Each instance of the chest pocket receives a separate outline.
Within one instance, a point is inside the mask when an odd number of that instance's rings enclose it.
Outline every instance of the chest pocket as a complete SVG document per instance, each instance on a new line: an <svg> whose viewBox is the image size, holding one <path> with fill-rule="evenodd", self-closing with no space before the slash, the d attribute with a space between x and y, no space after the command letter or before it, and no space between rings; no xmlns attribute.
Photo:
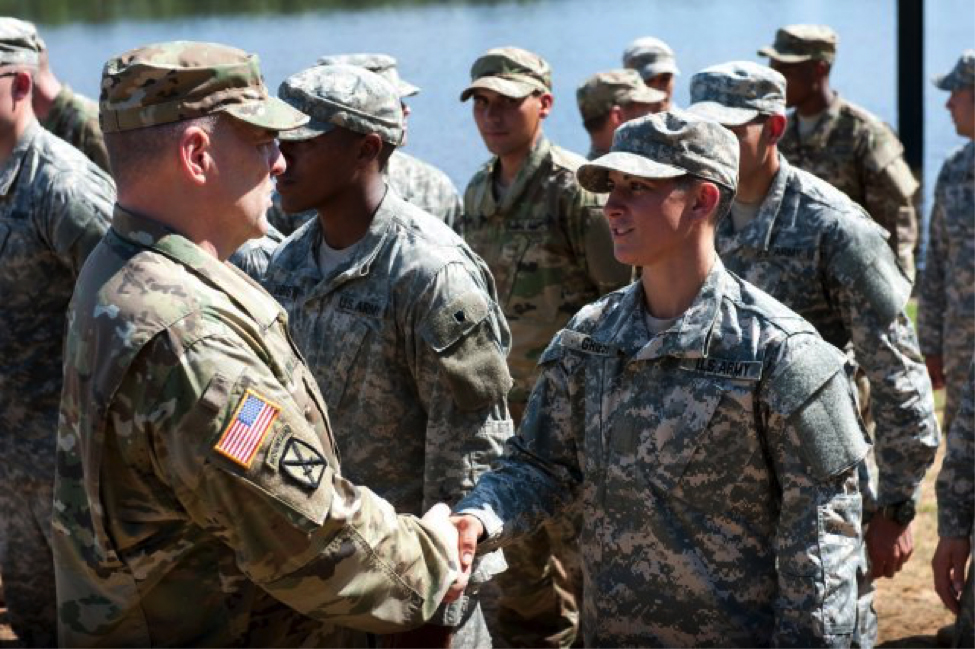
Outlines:
<svg viewBox="0 0 975 649"><path fill-rule="evenodd" d="M820 286L816 271L816 248L783 242L771 246L768 250L760 253L756 267L749 275L749 280L764 291L774 296L790 296L790 307L801 312L802 304L795 297L807 291L818 291Z"/></svg>
<svg viewBox="0 0 975 649"><path fill-rule="evenodd" d="M371 334L380 328L380 320L347 311L340 308L323 321L320 318L313 328L313 334L306 337L304 347L308 349L310 365L329 409L338 409L345 400L353 396L353 390L348 389L356 371L356 366L361 352Z"/></svg>
<svg viewBox="0 0 975 649"><path fill-rule="evenodd" d="M505 315L512 317L549 323L560 317L559 311L569 274L569 251L550 220L543 218L510 221L508 227L510 239L503 248L502 263L511 275L506 281L507 285L499 288L499 294L503 299Z"/></svg>

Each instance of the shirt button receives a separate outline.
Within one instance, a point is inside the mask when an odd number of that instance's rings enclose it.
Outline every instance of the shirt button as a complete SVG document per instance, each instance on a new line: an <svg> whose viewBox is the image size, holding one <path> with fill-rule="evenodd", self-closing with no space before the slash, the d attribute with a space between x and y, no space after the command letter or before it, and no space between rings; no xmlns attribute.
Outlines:
<svg viewBox="0 0 975 649"><path fill-rule="evenodd" d="M310 422L314 422L314 410L310 405L305 407L304 412L305 418Z"/></svg>

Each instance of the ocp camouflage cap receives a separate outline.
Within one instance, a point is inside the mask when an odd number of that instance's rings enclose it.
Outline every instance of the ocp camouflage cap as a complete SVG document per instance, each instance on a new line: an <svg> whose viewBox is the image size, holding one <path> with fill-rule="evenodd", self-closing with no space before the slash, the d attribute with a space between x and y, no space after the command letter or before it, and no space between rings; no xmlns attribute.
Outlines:
<svg viewBox="0 0 975 649"><path fill-rule="evenodd" d="M663 91L647 86L637 71L630 69L618 69L594 74L577 88L577 102L583 121L598 118L609 113L613 106L622 106L632 103L653 103L663 101L668 95Z"/></svg>
<svg viewBox="0 0 975 649"><path fill-rule="evenodd" d="M625 49L623 56L623 64L625 68L636 70L641 76L645 80L658 75L667 73L676 75L680 73L676 65L675 54L671 47L661 40L653 37L643 37L635 40Z"/></svg>
<svg viewBox="0 0 975 649"><path fill-rule="evenodd" d="M420 93L420 88L405 81L399 76L397 68L397 60L390 55L375 53L354 53L350 54L329 55L320 57L317 62L318 65L327 65L344 64L362 67L384 78L396 88L399 95L402 99Z"/></svg>
<svg viewBox="0 0 975 649"><path fill-rule="evenodd" d="M719 124L679 109L649 115L625 123L616 130L612 147L609 153L581 166L577 171L577 178L581 186L593 192L610 192L608 181L609 170L645 178L672 178L688 174L712 181L736 192L739 156L739 144L734 134Z"/></svg>
<svg viewBox="0 0 975 649"><path fill-rule="evenodd" d="M964 51L956 63L953 69L947 74L934 76L933 82L938 88L949 92L958 89L975 85L975 50L970 49Z"/></svg>
<svg viewBox="0 0 975 649"><path fill-rule="evenodd" d="M306 122L308 118L276 98L269 96L260 73L258 56L222 44L188 41L174 41L139 47L109 59L103 69L99 106L102 131L107 133L124 131L196 118L222 112L259 128L277 131L293 129Z"/></svg>
<svg viewBox="0 0 975 649"><path fill-rule="evenodd" d="M796 24L780 28L776 33L774 44L759 49L757 54L785 63L797 63L812 60L821 60L831 64L834 60L839 37L830 27L822 25Z"/></svg>
<svg viewBox="0 0 975 649"><path fill-rule="evenodd" d="M279 135L281 140L304 140L313 138L340 127L363 134L376 133L385 141L394 145L402 144L404 132L404 119L399 96L394 87L380 76L362 67L342 64L314 66L289 77L280 85L278 93L282 100L311 118L305 126Z"/></svg>
<svg viewBox="0 0 975 649"><path fill-rule="evenodd" d="M475 61L471 69L472 83L461 93L460 100L465 101L479 88L489 89L511 98L520 99L536 91L551 92L551 68L545 60L536 54L517 47L502 47L489 50Z"/></svg>
<svg viewBox="0 0 975 649"><path fill-rule="evenodd" d="M35 27L32 23L11 17L0 17L0 65L27 65L34 66L38 65L40 52L44 51L45 45L39 36Z"/></svg>
<svg viewBox="0 0 975 649"><path fill-rule="evenodd" d="M738 126L751 121L759 115L785 114L786 108L786 80L781 74L772 68L749 61L734 61L709 67L695 74L691 80L691 105L688 111L726 126Z"/></svg>

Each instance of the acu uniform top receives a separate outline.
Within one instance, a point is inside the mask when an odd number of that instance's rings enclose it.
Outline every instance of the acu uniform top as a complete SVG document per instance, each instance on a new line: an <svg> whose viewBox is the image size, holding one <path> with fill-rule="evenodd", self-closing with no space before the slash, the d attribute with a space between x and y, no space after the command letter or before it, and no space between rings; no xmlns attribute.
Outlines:
<svg viewBox="0 0 975 649"><path fill-rule="evenodd" d="M75 93L66 84L61 89L41 124L46 129L75 147L104 171L109 172L109 164L107 151L98 119L98 106L88 98Z"/></svg>
<svg viewBox="0 0 975 649"><path fill-rule="evenodd" d="M822 341L808 323L759 290L729 274L717 260L694 302L674 326L653 337L646 327L643 285L637 282L584 308L560 331L540 358L541 372L522 425L498 471L487 474L456 510L477 516L485 525L484 550L509 542L581 498L584 515L580 542L586 583L582 625L587 646L811 646L848 644L856 619L856 575L861 505L855 468L867 450L841 353Z"/></svg>
<svg viewBox="0 0 975 649"><path fill-rule="evenodd" d="M437 609L448 573L447 550L412 517L397 516L388 502L342 478L324 403L289 335L285 312L256 284L229 264L221 263L182 236L117 207L112 227L83 270L72 305L65 358L65 385L59 430L54 535L61 642L67 645L293 646L316 641L324 621L382 633L421 623Z"/></svg>

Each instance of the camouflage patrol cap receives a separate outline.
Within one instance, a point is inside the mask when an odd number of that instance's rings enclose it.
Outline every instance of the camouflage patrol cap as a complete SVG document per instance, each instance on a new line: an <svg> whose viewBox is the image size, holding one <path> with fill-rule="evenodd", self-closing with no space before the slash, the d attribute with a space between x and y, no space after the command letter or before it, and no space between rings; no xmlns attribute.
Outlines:
<svg viewBox="0 0 975 649"><path fill-rule="evenodd" d="M933 83L940 89L951 92L958 89L975 85L975 50L971 49L964 51L956 63L953 69L947 74L934 76Z"/></svg>
<svg viewBox="0 0 975 649"><path fill-rule="evenodd" d="M520 99L536 91L551 92L551 69L548 63L538 55L518 47L503 47L489 50L475 61L471 69L472 83L461 93L460 100L465 101L479 88L492 90L510 98Z"/></svg>
<svg viewBox="0 0 975 649"><path fill-rule="evenodd" d="M399 95L402 99L420 93L420 88L404 81L399 75L397 69L397 60L390 55L373 53L356 53L352 54L329 55L318 58L317 65L324 65L344 64L362 67L384 78L396 88Z"/></svg>
<svg viewBox="0 0 975 649"><path fill-rule="evenodd" d="M671 47L661 40L653 37L643 37L633 41L625 50L623 56L623 64L625 68L636 70L641 76L645 80L661 74L679 74L679 70L676 65L675 54Z"/></svg>
<svg viewBox="0 0 975 649"><path fill-rule="evenodd" d="M829 26L821 25L796 24L780 28L776 33L774 44L758 49L758 54L783 63L797 63L812 60L821 60L831 64L835 58L838 36Z"/></svg>
<svg viewBox="0 0 975 649"><path fill-rule="evenodd" d="M695 74L691 80L691 105L688 111L726 126L738 126L749 122L760 115L784 114L786 109L785 97L786 81L783 75L769 67L748 61L734 61L709 67Z"/></svg>
<svg viewBox="0 0 975 649"><path fill-rule="evenodd" d="M636 70L626 69L618 69L594 74L577 88L577 103L584 122L610 113L613 106L621 106L633 103L653 103L663 101L668 95L663 91L647 86Z"/></svg>
<svg viewBox="0 0 975 649"><path fill-rule="evenodd" d="M293 129L307 121L307 117L268 94L260 73L258 56L221 44L187 41L174 41L140 47L109 59L103 69L100 99L100 119L102 130L107 133L124 131L196 118L223 112L256 127L277 131Z"/></svg>
<svg viewBox="0 0 975 649"><path fill-rule="evenodd" d="M302 140L311 139L340 127L363 134L376 133L385 141L394 145L401 144L404 134L404 119L399 96L394 87L380 76L362 67L342 64L314 66L289 77L280 85L278 93L282 100L312 118L305 126L279 135L280 140Z"/></svg>
<svg viewBox="0 0 975 649"><path fill-rule="evenodd" d="M27 65L34 66L38 65L40 52L44 51L45 46L32 23L11 17L0 17L0 65Z"/></svg>
<svg viewBox="0 0 975 649"><path fill-rule="evenodd" d="M672 178L688 174L711 181L735 191L737 187L739 145L736 136L719 124L679 109L649 115L625 123L616 130L611 152L579 167L576 175L581 186L593 192L609 192L608 175L611 170L646 178Z"/></svg>

